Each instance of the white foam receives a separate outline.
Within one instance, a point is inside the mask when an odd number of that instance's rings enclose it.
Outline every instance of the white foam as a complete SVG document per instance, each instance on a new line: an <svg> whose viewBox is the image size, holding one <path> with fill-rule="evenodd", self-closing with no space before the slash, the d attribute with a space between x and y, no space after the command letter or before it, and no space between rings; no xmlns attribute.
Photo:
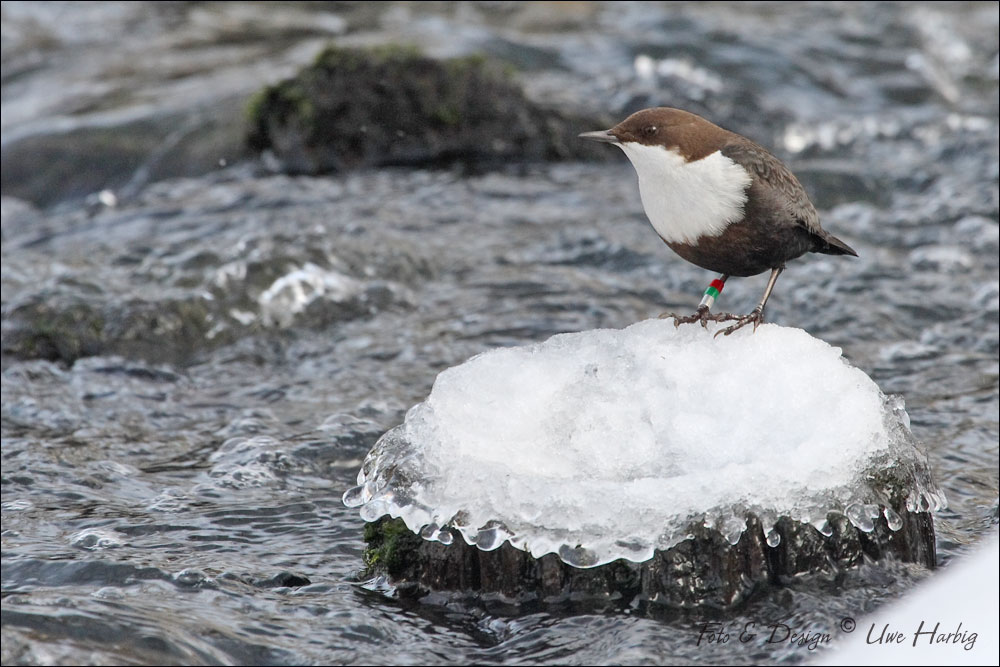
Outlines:
<svg viewBox="0 0 1000 667"><path fill-rule="evenodd" d="M409 411L404 424L383 436L366 459L355 488L344 494L347 505L359 506L366 521L388 513L430 539L449 539L445 525L457 528L469 543L493 549L506 540L536 556L555 551L573 565L595 565L622 557L639 562L683 539L692 517L717 525L732 542L740 537L747 509L765 518L765 535L782 514L822 527L828 509L844 511L864 530L878 513L877 493L859 479L873 459L891 454L893 461L920 456L913 447L902 408L887 401L871 378L842 359L841 351L797 329L768 325L717 339L697 324L675 328L670 320L649 320L624 329L558 335L541 344L490 351L439 374L429 398ZM916 489L914 505L939 504L931 489Z"/></svg>
<svg viewBox="0 0 1000 667"><path fill-rule="evenodd" d="M291 325L296 315L304 311L309 304L318 299L325 299L336 302L342 302L355 297L363 292L363 284L347 275L334 271L325 270L311 263L306 263L303 267L296 269L274 281L259 297L262 321L266 324L278 326L283 328Z"/></svg>

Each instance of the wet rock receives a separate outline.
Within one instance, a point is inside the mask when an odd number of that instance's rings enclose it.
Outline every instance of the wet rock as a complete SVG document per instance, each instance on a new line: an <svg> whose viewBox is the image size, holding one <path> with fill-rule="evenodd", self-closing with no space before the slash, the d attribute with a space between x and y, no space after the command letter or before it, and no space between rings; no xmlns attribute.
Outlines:
<svg viewBox="0 0 1000 667"><path fill-rule="evenodd" d="M271 150L289 173L315 173L394 165L444 165L456 162L476 166L496 166L511 160L522 162L586 158L608 159L575 137L581 130L609 126L610 120L575 117L531 102L501 64L476 56L436 61L412 49L396 47L362 50L330 47L296 77L265 89L251 101L249 144L254 150Z"/></svg>
<svg viewBox="0 0 1000 667"><path fill-rule="evenodd" d="M266 579L261 579L254 581L254 585L263 588L276 588L287 587L291 588L298 587L307 586L312 583L307 577L287 571L282 571L274 576Z"/></svg>
<svg viewBox="0 0 1000 667"><path fill-rule="evenodd" d="M160 302L132 301L118 304L97 304L49 297L43 293L3 314L2 347L4 356L26 359L37 358L71 363L79 358L102 354L116 354L133 358L142 358L155 363L175 363L189 361L191 356L206 347L203 342L212 326L212 315L204 301L169 300ZM227 336L220 336L214 344L231 341Z"/></svg>

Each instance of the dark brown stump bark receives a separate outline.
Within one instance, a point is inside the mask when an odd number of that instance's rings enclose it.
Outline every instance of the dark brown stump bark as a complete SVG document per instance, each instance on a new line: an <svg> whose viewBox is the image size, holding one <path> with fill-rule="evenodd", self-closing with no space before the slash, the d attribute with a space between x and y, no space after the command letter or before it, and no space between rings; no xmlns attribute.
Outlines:
<svg viewBox="0 0 1000 667"><path fill-rule="evenodd" d="M451 546L422 539L408 530L401 520L385 517L366 527L368 573L385 576L401 595L418 596L434 591L471 595L496 594L516 602L540 601L551 602L569 599L640 600L677 607L730 607L740 602L751 591L765 585L779 585L783 578L803 573L828 571L858 565L865 556L877 560L889 557L930 567L935 565L935 541L932 515L928 512L909 512L901 501L892 503L903 520L900 529L893 532L882 515L875 522L875 529L867 533L855 528L844 514L831 512L827 517L833 532L828 538L809 524L782 517L774 528L782 539L774 548L766 544L759 520L750 514L746 530L734 546L720 533L697 522L689 526L692 537L640 564L622 560L591 568L572 567L551 553L537 559L507 543L492 552L468 545L456 531Z"/></svg>

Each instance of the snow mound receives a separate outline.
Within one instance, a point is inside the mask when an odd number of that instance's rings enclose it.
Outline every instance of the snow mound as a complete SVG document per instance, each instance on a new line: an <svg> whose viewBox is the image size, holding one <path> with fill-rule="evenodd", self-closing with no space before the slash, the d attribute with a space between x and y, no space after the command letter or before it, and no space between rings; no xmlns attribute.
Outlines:
<svg viewBox="0 0 1000 667"><path fill-rule="evenodd" d="M600 330L558 335L540 344L489 351L440 373L427 400L410 409L403 424L386 433L367 456L355 487L344 494L345 505L359 507L366 522L389 513L428 539L451 543L453 528L469 543L489 551L507 541L537 557L553 551L573 566L596 566L622 557L639 563L685 539L692 520L716 527L734 544L741 538L749 511L761 518L769 545L780 539L773 527L780 515L811 523L828 535L827 512L842 511L862 530L870 530L881 512L894 530L902 521L875 480L878 470L901 469L911 479L907 508L921 511L944 504L925 473L927 467L908 430L909 421L899 399L887 399L865 373L846 362L838 349L799 330L769 324L717 339L697 324L677 328L668 320L647 320L621 330Z"/></svg>

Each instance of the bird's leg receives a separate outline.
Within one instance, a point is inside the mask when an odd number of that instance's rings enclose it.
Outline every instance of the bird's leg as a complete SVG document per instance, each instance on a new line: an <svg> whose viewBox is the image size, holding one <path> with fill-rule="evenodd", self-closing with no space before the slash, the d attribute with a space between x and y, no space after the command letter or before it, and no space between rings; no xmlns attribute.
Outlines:
<svg viewBox="0 0 1000 667"><path fill-rule="evenodd" d="M673 313L662 313L658 318L674 318L675 328L687 323L700 322L705 328L708 321L725 321L737 319L737 317L727 313L715 315L710 314L710 310L721 292L728 277L725 273L720 275L712 281L706 291L695 313L688 316L679 316Z"/></svg>
<svg viewBox="0 0 1000 667"><path fill-rule="evenodd" d="M734 318L738 321L735 324L720 330L715 335L716 337L721 334L727 336L748 324L753 323L754 332L763 321L763 312L767 301L773 289L777 279L784 267L780 267L772 269L768 283L761 301L750 314Z"/></svg>

